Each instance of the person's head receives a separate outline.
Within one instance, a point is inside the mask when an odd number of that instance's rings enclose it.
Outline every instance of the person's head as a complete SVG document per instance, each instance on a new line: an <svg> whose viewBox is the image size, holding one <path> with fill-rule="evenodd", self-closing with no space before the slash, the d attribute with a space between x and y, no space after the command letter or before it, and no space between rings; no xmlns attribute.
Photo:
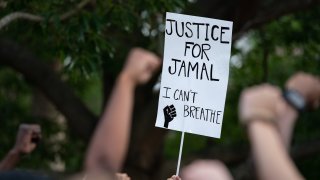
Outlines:
<svg viewBox="0 0 320 180"><path fill-rule="evenodd" d="M196 161L187 166L183 168L181 175L181 179L184 180L205 180L210 179L229 180L233 179L227 167L221 162L217 160L196 160Z"/></svg>

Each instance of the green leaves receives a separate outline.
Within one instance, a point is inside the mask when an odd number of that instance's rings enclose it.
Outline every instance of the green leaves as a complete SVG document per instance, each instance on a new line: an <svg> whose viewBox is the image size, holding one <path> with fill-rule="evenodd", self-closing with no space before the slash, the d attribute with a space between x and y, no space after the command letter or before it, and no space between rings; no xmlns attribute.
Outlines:
<svg viewBox="0 0 320 180"><path fill-rule="evenodd" d="M16 11L26 12L44 17L44 22L33 22L26 20L16 20L0 31L0 35L16 41L25 46L38 57L54 67L63 80L68 82L77 94L82 97L85 101L96 114L100 114L102 101L101 86L101 77L102 71L106 71L114 77L118 74L126 57L127 52L134 46L139 46L156 50L161 46L157 38L163 33L157 30L163 22L165 12L183 8L188 3L183 0L146 0L128 1L98 0L91 2L80 11L64 21L60 20L61 15L74 9L81 0L56 0L46 1L38 0L18 1L8 0L8 6L0 11L0 17ZM43 130L48 138L43 141L44 145L40 147L41 153L37 152L29 162L23 163L22 167L49 169L48 163L54 161L59 155L65 162L67 172L81 169L86 147L75 137L71 137L67 130L53 122L39 120L44 126ZM3 115L0 119L9 120L0 127L0 132L5 133L4 129L11 130L16 129L19 123L31 118L30 111L32 93L25 82L16 77L14 73L7 73L0 70L0 108ZM1 136L3 144L0 154L4 155L11 145L15 135L12 131L8 136ZM48 141L50 135L60 131L66 132L66 140L57 144ZM141 32L144 24L150 25L150 36L143 36ZM12 90L18 98L13 101L5 95ZM49 148L53 146L60 146L59 150ZM141 18L142 12L148 12L145 17Z"/></svg>

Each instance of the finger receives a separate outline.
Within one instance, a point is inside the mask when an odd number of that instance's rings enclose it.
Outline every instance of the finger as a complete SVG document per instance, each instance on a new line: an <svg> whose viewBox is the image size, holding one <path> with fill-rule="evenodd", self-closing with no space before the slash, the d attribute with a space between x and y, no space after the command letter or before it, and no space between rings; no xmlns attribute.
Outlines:
<svg viewBox="0 0 320 180"><path fill-rule="evenodd" d="M179 180L180 179L179 176L174 175L172 178L175 180Z"/></svg>
<svg viewBox="0 0 320 180"><path fill-rule="evenodd" d="M40 133L41 131L41 126L37 124L32 124L28 127L30 127L30 130L31 128L33 132L35 132Z"/></svg>
<svg viewBox="0 0 320 180"><path fill-rule="evenodd" d="M30 125L25 124L18 130L21 132L23 132L21 133L27 136L32 136L33 132L33 130Z"/></svg>
<svg viewBox="0 0 320 180"><path fill-rule="evenodd" d="M171 114L172 117L176 117L177 116L175 112L174 114Z"/></svg>
<svg viewBox="0 0 320 180"><path fill-rule="evenodd" d="M19 127L19 131L24 131L22 132L27 131L28 131L29 127L29 125L25 124L20 124Z"/></svg>
<svg viewBox="0 0 320 180"><path fill-rule="evenodd" d="M161 61L159 57L158 59L158 57L154 55L153 59L152 60L151 62L150 60L149 68L152 73L156 72L156 70L160 67Z"/></svg>
<svg viewBox="0 0 320 180"><path fill-rule="evenodd" d="M170 109L171 114L172 113L177 111L175 110L177 109L174 108Z"/></svg>
<svg viewBox="0 0 320 180"><path fill-rule="evenodd" d="M174 105L170 105L170 109L174 108Z"/></svg>

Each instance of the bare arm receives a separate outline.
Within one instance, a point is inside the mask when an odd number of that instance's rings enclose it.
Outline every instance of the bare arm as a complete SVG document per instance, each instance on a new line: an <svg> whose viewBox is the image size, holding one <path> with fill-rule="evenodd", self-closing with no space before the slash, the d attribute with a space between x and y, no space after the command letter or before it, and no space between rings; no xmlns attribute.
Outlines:
<svg viewBox="0 0 320 180"><path fill-rule="evenodd" d="M0 163L0 171L7 171L13 169L19 161L20 159L20 155L17 151L11 150L6 156Z"/></svg>
<svg viewBox="0 0 320 180"><path fill-rule="evenodd" d="M262 85L247 89L242 93L240 101L239 114L242 123L247 125L249 137L251 145L256 166L258 170L258 174L261 179L270 179L274 180L287 179L304 179L299 173L293 162L290 158L276 128L276 124L278 119L278 105L286 102L284 102L281 96L281 91L276 87L269 85Z"/></svg>
<svg viewBox="0 0 320 180"><path fill-rule="evenodd" d="M270 180L268 179L277 180L288 179L292 180L303 179L303 178L300 174L286 151L286 150L280 139L279 135L274 126L261 120L255 120L249 124L248 131L252 149L259 176L261 179Z"/></svg>
<svg viewBox="0 0 320 180"><path fill-rule="evenodd" d="M37 144L33 141L35 140L39 140L41 137L41 129L39 125L35 125L21 124L18 131L16 141L14 146L0 163L0 171L7 171L12 169L16 167L16 166L20 160L20 155L23 154L28 154L32 152L36 147Z"/></svg>
<svg viewBox="0 0 320 180"><path fill-rule="evenodd" d="M318 108L320 99L320 81L318 77L308 74L300 72L292 76L286 83L286 90L293 90L299 93L306 101L307 109L314 109ZM279 104L277 109L278 117L277 125L278 125L280 136L287 149L289 149L292 135L294 127L298 114L296 110L290 105L285 102Z"/></svg>
<svg viewBox="0 0 320 180"><path fill-rule="evenodd" d="M298 112L285 102L282 102L278 104L278 113L277 126L279 130L279 133L281 141L284 145L287 150L291 149L290 148L291 141L293 132L298 115Z"/></svg>
<svg viewBox="0 0 320 180"><path fill-rule="evenodd" d="M133 108L134 94L135 87L139 84L147 82L156 68L158 67L160 63L157 57L151 53L141 49L133 49L128 57L126 65L117 80L109 102L104 112L94 135L87 155L86 164L87 171L94 171L106 168L118 172L122 166L128 146L130 132L132 108Z"/></svg>
<svg viewBox="0 0 320 180"><path fill-rule="evenodd" d="M98 126L89 152L88 158L95 162L89 162L89 168L102 168L100 167L94 167L97 166L108 166L103 168L107 168L115 171L119 170L122 164L127 149L131 123L131 115L133 103L133 98L135 86L126 76L120 75L117 81L110 100L102 116L101 121Z"/></svg>

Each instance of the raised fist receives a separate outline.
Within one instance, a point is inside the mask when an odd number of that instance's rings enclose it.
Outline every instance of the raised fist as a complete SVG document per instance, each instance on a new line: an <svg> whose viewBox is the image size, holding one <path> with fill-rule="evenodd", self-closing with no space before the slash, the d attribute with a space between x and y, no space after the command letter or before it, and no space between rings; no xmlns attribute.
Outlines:
<svg viewBox="0 0 320 180"><path fill-rule="evenodd" d="M122 72L122 74L126 75L134 84L142 84L147 82L152 76L152 75L155 71L160 65L160 59L153 53L140 48L135 48L130 51L130 52L127 58L125 67L124 68Z"/></svg>
<svg viewBox="0 0 320 180"><path fill-rule="evenodd" d="M16 152L24 154L28 154L32 152L36 147L38 142L41 138L41 129L39 125L35 124L31 125L27 124L21 124L19 127L19 128L14 149Z"/></svg>
<svg viewBox="0 0 320 180"><path fill-rule="evenodd" d="M279 88L271 85L265 84L263 85L255 86L248 88L242 92L240 99L239 106L239 115L240 119L243 124L247 124L250 121L257 118L263 118L263 120L267 120L274 121L277 116L277 105L282 101L281 92Z"/></svg>
<svg viewBox="0 0 320 180"><path fill-rule="evenodd" d="M301 94L305 99L309 108L310 108L314 109L319 107L320 102L320 79L317 77L305 73L299 72L294 75L287 81L286 86L287 89L294 90Z"/></svg>
<svg viewBox="0 0 320 180"><path fill-rule="evenodd" d="M169 122L171 122L174 118L175 116L176 118L176 110L174 106L172 105L168 106L166 106L163 110L165 119L164 126L166 128L168 128Z"/></svg>

